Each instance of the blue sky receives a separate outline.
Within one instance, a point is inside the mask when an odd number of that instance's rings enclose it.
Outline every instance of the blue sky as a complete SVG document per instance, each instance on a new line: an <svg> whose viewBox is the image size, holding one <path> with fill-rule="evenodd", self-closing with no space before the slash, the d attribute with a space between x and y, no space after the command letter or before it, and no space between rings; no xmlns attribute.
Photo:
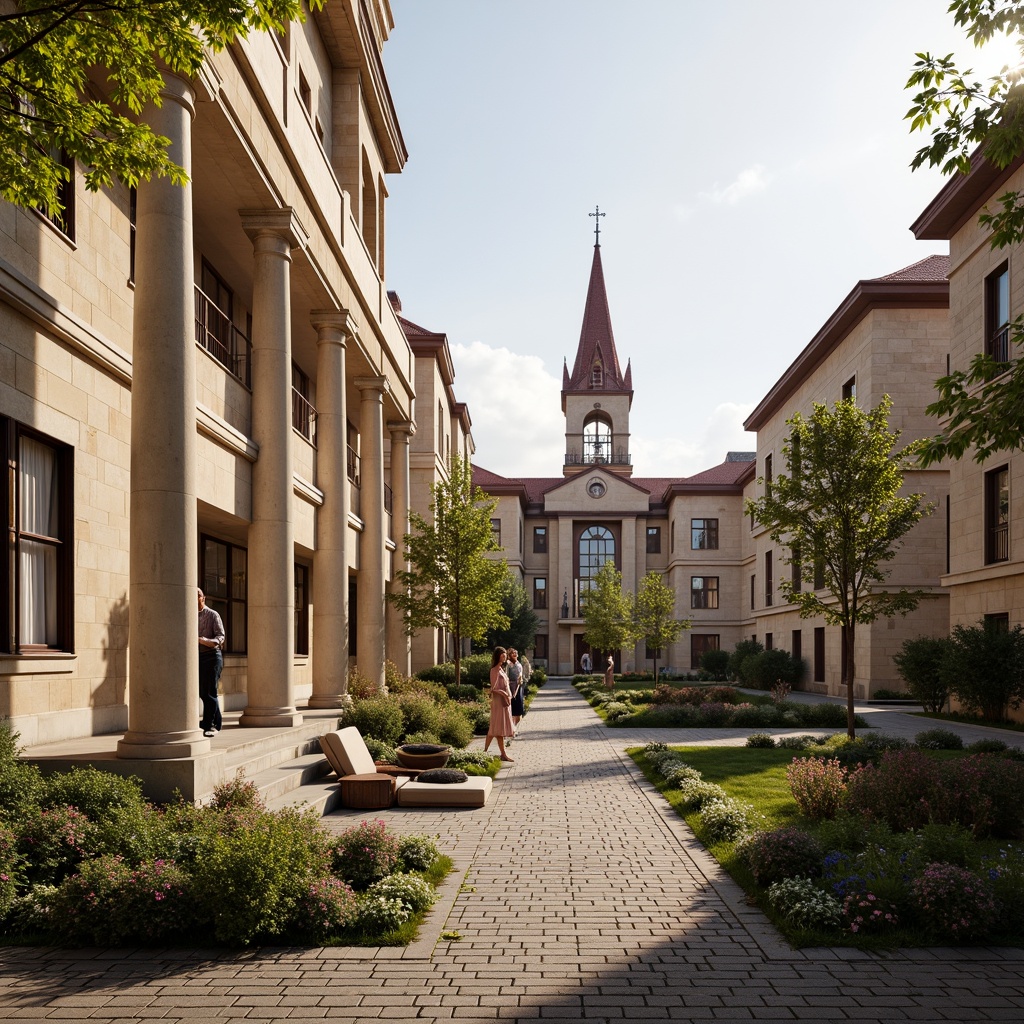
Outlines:
<svg viewBox="0 0 1024 1024"><path fill-rule="evenodd" d="M563 358L571 363L577 346L593 250L594 206L602 209L602 257L619 358L632 363L635 394L631 417L633 469L640 476L689 475L722 461L727 450L754 448L741 423L859 279L881 276L944 248L937 242L916 242L907 227L942 185L937 171L910 172L909 161L924 137L910 136L904 117L912 97L903 90L917 51L959 52L976 68L998 70L1009 50L974 52L946 13L947 0L860 0L854 5L808 0L735 0L728 4L658 0L391 0L396 26L383 55L410 158L403 174L388 179L386 277L409 319L450 338L458 399L469 403L479 465L508 476L560 476L565 437L559 397Z"/></svg>

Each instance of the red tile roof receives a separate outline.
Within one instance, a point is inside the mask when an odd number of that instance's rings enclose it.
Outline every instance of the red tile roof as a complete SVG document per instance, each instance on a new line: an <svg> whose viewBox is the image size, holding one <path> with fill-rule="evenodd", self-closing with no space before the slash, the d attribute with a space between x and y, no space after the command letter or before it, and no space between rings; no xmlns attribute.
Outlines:
<svg viewBox="0 0 1024 1024"><path fill-rule="evenodd" d="M868 280L882 282L907 282L944 281L948 278L950 259L948 255L931 255L907 267L881 277Z"/></svg>

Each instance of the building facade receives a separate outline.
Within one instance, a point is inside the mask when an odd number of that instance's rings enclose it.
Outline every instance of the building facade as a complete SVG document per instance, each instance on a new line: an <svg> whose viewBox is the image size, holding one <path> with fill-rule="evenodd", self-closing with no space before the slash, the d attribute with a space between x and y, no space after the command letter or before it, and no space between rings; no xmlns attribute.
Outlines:
<svg viewBox="0 0 1024 1024"><path fill-rule="evenodd" d="M349 668L382 680L389 633L385 597L404 518L392 510L408 507L416 359L385 292L385 175L402 171L406 151L380 61L393 22L388 0L330 4L280 34L255 34L210 57L197 82L167 75L162 105L144 114L191 176L185 188L157 180L88 193L75 166L60 218L0 204L0 424L11 469L4 479L9 545L2 590L5 633L0 645L0 710L28 744L122 731L117 756L130 761L189 759L201 775L211 746L198 729L196 584L223 618L228 636L222 690L244 726L288 726L302 722L301 706L327 709L343 705Z"/></svg>

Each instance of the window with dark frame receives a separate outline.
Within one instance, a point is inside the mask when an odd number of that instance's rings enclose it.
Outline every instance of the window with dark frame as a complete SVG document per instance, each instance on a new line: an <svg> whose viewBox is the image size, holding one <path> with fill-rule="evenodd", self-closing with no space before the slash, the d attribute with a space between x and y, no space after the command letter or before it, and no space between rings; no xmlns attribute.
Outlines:
<svg viewBox="0 0 1024 1024"><path fill-rule="evenodd" d="M497 547L501 548L501 522L500 518L491 518L490 521L491 535L494 542Z"/></svg>
<svg viewBox="0 0 1024 1024"><path fill-rule="evenodd" d="M691 670L699 670L701 666L701 660L705 652L720 649L720 634L691 634Z"/></svg>
<svg viewBox="0 0 1024 1024"><path fill-rule="evenodd" d="M294 603L295 655L309 655L309 567L295 562L294 569Z"/></svg>
<svg viewBox="0 0 1024 1024"><path fill-rule="evenodd" d="M651 554L661 554L661 527L647 527L646 549L646 553Z"/></svg>
<svg viewBox="0 0 1024 1024"><path fill-rule="evenodd" d="M292 367L292 425L295 430L315 446L316 442L316 411L310 401L310 379L294 361Z"/></svg>
<svg viewBox="0 0 1024 1024"><path fill-rule="evenodd" d="M985 563L989 564L1008 560L1009 520L1009 467L1005 465L985 473L984 486Z"/></svg>
<svg viewBox="0 0 1024 1024"><path fill-rule="evenodd" d="M715 518L701 518L699 519L691 519L691 550L713 550L719 548L719 520Z"/></svg>
<svg viewBox="0 0 1024 1024"><path fill-rule="evenodd" d="M1004 263L985 278L985 353L1000 364L1009 361L1009 321L1010 317L1008 263Z"/></svg>
<svg viewBox="0 0 1024 1024"><path fill-rule="evenodd" d="M766 632L764 646L765 650L773 650L774 646L774 638L772 632Z"/></svg>
<svg viewBox="0 0 1024 1024"><path fill-rule="evenodd" d="M8 557L4 558L4 582L0 603L4 613L5 637L0 647L9 654L29 654L55 650L74 651L74 581L73 506L74 485L73 448L9 419L0 416L0 436L9 470L3 475L0 489L14 491L3 495L8 522Z"/></svg>
<svg viewBox="0 0 1024 1024"><path fill-rule="evenodd" d="M38 212L70 241L75 242L75 221L76 217L75 188L75 161L66 151L59 147L55 147L48 152L52 160L67 172L67 177L61 179L57 188L57 197L59 208L50 209L42 206L37 207Z"/></svg>
<svg viewBox="0 0 1024 1024"><path fill-rule="evenodd" d="M691 580L691 609L717 609L719 605L719 577L693 576Z"/></svg>
<svg viewBox="0 0 1024 1024"><path fill-rule="evenodd" d="M226 638L225 653L247 653L247 549L203 534L200 540L200 585L206 597L206 603L220 614L225 630Z"/></svg>
<svg viewBox="0 0 1024 1024"><path fill-rule="evenodd" d="M750 577L750 609L754 610L756 606L756 574L752 574Z"/></svg>
<svg viewBox="0 0 1024 1024"><path fill-rule="evenodd" d="M533 532L533 552L541 554L547 553L548 548L547 539L547 527L534 527Z"/></svg>
<svg viewBox="0 0 1024 1024"><path fill-rule="evenodd" d="M813 639L813 677L815 682L825 682L825 631L824 627L815 627Z"/></svg>
<svg viewBox="0 0 1024 1024"><path fill-rule="evenodd" d="M537 577L534 579L533 592L533 607L536 609L546 609L548 605L547 602L547 581L545 577Z"/></svg>
<svg viewBox="0 0 1024 1024"><path fill-rule="evenodd" d="M854 375L842 385L842 400L854 399L855 401L857 395L856 386L856 378Z"/></svg>
<svg viewBox="0 0 1024 1024"><path fill-rule="evenodd" d="M129 283L134 284L135 276L136 241L137 231L137 205L138 191L136 186L130 186L129 192Z"/></svg>
<svg viewBox="0 0 1024 1024"><path fill-rule="evenodd" d="M772 494L773 470L773 455L769 454L765 457L764 468L764 495L769 498Z"/></svg>
<svg viewBox="0 0 1024 1024"><path fill-rule="evenodd" d="M990 613L984 615L984 621L985 625L991 627L995 632L1009 633L1009 612L1002 612L1000 613Z"/></svg>
<svg viewBox="0 0 1024 1024"><path fill-rule="evenodd" d="M773 606L774 600L773 553L771 550L765 552L764 560L765 572L765 607Z"/></svg>
<svg viewBox="0 0 1024 1024"><path fill-rule="evenodd" d="M548 635L537 633L534 638L534 655L535 659L547 659L548 655Z"/></svg>
<svg viewBox="0 0 1024 1024"><path fill-rule="evenodd" d="M606 526L595 525L586 528L581 532L577 547L577 577L579 581L579 604L578 613L582 615L587 593L594 587L595 578L607 561L615 562L616 544L615 536Z"/></svg>
<svg viewBox="0 0 1024 1024"><path fill-rule="evenodd" d="M300 101L308 114L312 114L312 95L310 86L301 67L299 70L299 80L298 85Z"/></svg>
<svg viewBox="0 0 1024 1024"><path fill-rule="evenodd" d="M802 659L802 631L798 629L791 630L791 638L790 653L795 663Z"/></svg>

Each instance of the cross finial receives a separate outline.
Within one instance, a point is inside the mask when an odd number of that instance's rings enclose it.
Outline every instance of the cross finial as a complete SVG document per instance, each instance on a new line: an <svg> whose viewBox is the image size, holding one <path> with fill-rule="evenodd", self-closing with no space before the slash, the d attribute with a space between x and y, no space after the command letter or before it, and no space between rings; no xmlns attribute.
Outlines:
<svg viewBox="0 0 1024 1024"><path fill-rule="evenodd" d="M595 206L595 211L587 215L595 218L595 246L599 246L600 223L599 218L607 215L599 210L599 206Z"/></svg>

